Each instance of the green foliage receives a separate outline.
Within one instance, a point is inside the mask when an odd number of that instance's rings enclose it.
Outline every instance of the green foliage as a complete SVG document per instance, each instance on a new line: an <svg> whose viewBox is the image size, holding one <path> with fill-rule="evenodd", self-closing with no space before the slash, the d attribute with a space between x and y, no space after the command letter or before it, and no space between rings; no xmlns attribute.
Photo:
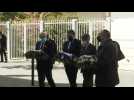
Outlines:
<svg viewBox="0 0 134 100"><path fill-rule="evenodd" d="M36 19L42 19L53 18L57 18L58 16L62 16L62 12L0 12L0 21L4 21L15 20L21 20L33 18Z"/></svg>
<svg viewBox="0 0 134 100"><path fill-rule="evenodd" d="M77 14L74 12L73 13L75 14L73 14L69 12L64 13L66 12L0 12L0 21L6 21L13 20L17 20L32 19L42 19L40 20L49 19L60 18L64 16L64 17L68 15L69 15L70 18L72 14L73 15Z"/></svg>
<svg viewBox="0 0 134 100"><path fill-rule="evenodd" d="M0 20L2 21L15 20L19 20L27 18L26 14L19 12L1 12L0 15Z"/></svg>

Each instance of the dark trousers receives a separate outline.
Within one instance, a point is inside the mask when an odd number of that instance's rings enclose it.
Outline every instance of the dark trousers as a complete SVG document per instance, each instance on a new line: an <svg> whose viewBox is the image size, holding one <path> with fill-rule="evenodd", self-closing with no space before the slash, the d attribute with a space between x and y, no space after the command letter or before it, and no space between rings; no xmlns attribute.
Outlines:
<svg viewBox="0 0 134 100"><path fill-rule="evenodd" d="M92 71L90 71L86 70L82 72L83 74L83 87L93 87L93 75L94 75Z"/></svg>
<svg viewBox="0 0 134 100"><path fill-rule="evenodd" d="M96 83L96 87L115 87L117 85L113 83L111 81L111 83L103 80L99 80L99 82L97 79Z"/></svg>
<svg viewBox="0 0 134 100"><path fill-rule="evenodd" d="M3 55L5 59L5 62L7 62L7 56L6 51L1 51L0 54L1 58L1 62L4 62Z"/></svg>
<svg viewBox="0 0 134 100"><path fill-rule="evenodd" d="M67 64L69 65L65 65L65 71L67 75L70 85L70 87L77 87L76 81L77 77L78 68L75 68L77 67L73 64Z"/></svg>
<svg viewBox="0 0 134 100"><path fill-rule="evenodd" d="M102 84L96 84L96 87L115 87L115 85L109 84L104 84L106 85Z"/></svg>
<svg viewBox="0 0 134 100"><path fill-rule="evenodd" d="M38 77L39 83L40 88L41 87L45 87L45 78L47 78L48 82L51 88L52 87L56 87L52 76L52 64L44 63L39 63L37 66Z"/></svg>

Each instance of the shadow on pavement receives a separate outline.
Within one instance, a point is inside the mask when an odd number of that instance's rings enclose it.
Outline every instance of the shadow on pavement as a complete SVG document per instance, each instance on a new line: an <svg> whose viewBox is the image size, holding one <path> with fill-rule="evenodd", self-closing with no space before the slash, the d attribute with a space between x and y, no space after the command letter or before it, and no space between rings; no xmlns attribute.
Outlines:
<svg viewBox="0 0 134 100"><path fill-rule="evenodd" d="M15 66L4 66L0 68L9 69L17 69L21 68L27 70L31 70L31 65L26 65L28 66L24 65L26 66L22 65L19 65ZM53 69L64 69L64 67L53 67ZM36 65L35 68L36 70Z"/></svg>
<svg viewBox="0 0 134 100"><path fill-rule="evenodd" d="M31 80L23 79L19 78L15 78L8 76L1 75L0 78L0 87L31 87ZM37 81L35 81L35 84L37 84Z"/></svg>
<svg viewBox="0 0 134 100"><path fill-rule="evenodd" d="M25 65L19 65L15 66L4 66L0 68L11 69L16 69L20 68L24 69L29 70L31 69L31 65L23 66Z"/></svg>
<svg viewBox="0 0 134 100"><path fill-rule="evenodd" d="M23 79L19 78L16 78L10 77L12 76L17 77L17 76L17 75L5 75L7 76L3 75L0 75L0 87L40 87L38 85L38 81L35 81L35 86L31 86L31 80ZM67 83L56 83L56 87L69 87L69 84ZM48 83L46 83L46 87L49 87ZM78 84L78 87L81 87L81 84ZM20 76L26 76L26 75L19 75L18 76L19 77ZM27 77L28 76L29 76L28 74Z"/></svg>

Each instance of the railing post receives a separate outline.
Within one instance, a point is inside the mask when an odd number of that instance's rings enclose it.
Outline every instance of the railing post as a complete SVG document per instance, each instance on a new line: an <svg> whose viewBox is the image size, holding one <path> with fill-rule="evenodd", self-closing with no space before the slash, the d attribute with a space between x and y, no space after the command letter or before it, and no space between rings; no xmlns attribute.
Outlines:
<svg viewBox="0 0 134 100"><path fill-rule="evenodd" d="M92 21L89 21L89 32L90 38L90 42L93 43L93 26Z"/></svg>
<svg viewBox="0 0 134 100"><path fill-rule="evenodd" d="M78 31L77 26L77 19L72 19L72 31L73 29L76 33L76 38L78 38L78 33L77 29Z"/></svg>
<svg viewBox="0 0 134 100"><path fill-rule="evenodd" d="M27 43L26 38L26 23L24 23L24 55L26 53L27 47L26 41ZM25 59L25 58L24 57L24 59Z"/></svg>
<svg viewBox="0 0 134 100"><path fill-rule="evenodd" d="M107 17L105 21L105 29L109 30L111 33L111 17Z"/></svg>
<svg viewBox="0 0 134 100"><path fill-rule="evenodd" d="M6 22L7 32L7 58L9 62L10 60L10 43L11 45L10 40L10 22L8 21Z"/></svg>
<svg viewBox="0 0 134 100"><path fill-rule="evenodd" d="M43 32L43 20L41 20L40 23L40 33Z"/></svg>

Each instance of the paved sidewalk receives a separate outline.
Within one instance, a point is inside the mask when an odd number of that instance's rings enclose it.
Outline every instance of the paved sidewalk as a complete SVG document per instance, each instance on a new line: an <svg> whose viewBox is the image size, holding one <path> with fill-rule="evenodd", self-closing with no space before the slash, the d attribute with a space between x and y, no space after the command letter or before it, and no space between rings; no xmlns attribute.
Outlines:
<svg viewBox="0 0 134 100"><path fill-rule="evenodd" d="M31 84L31 63L29 62L10 62L8 63L0 63L0 87L32 87ZM53 71L53 76L56 83L57 87L67 87L69 86L67 77L66 75L62 64L55 64ZM123 67L122 66L119 70L120 80L120 84L116 87L134 87L134 70L128 70ZM82 80L83 80L82 76L80 72L78 72L77 81L79 87L83 86L82 85ZM35 87L38 87L37 74L36 69L35 72Z"/></svg>

